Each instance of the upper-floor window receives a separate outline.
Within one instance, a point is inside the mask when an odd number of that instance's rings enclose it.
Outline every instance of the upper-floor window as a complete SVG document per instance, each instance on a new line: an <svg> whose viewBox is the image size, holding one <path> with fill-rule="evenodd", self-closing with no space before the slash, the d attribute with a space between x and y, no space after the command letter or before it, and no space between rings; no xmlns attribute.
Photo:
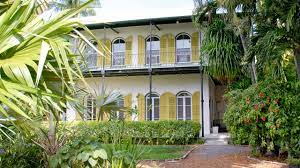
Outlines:
<svg viewBox="0 0 300 168"><path fill-rule="evenodd" d="M176 62L181 63L190 62L191 60L191 39L189 35L187 34L179 34L176 38Z"/></svg>
<svg viewBox="0 0 300 168"><path fill-rule="evenodd" d="M96 50L91 47L91 46L87 44L84 51L85 51L84 54L85 60L88 67L88 68L92 68L97 66L97 57L98 55ZM94 41L90 42L97 48L98 45L97 42L92 42Z"/></svg>
<svg viewBox="0 0 300 168"><path fill-rule="evenodd" d="M86 113L84 115L84 119L87 120L96 120L96 102L95 98L91 95L88 95L86 98L85 106L86 108Z"/></svg>
<svg viewBox="0 0 300 168"><path fill-rule="evenodd" d="M177 96L177 120L190 120L192 119L191 110L191 101L192 97L191 99L191 94L190 94L187 92L180 92Z"/></svg>
<svg viewBox="0 0 300 168"><path fill-rule="evenodd" d="M159 116L160 111L159 96L158 94L152 93L150 99L150 95L149 93L146 97L146 120L159 120L160 114Z"/></svg>
<svg viewBox="0 0 300 168"><path fill-rule="evenodd" d="M146 64L149 64L150 62L150 55L151 57L151 64L159 64L160 56L160 41L158 37L154 36L150 37L152 38L148 37L146 40Z"/></svg>
<svg viewBox="0 0 300 168"><path fill-rule="evenodd" d="M113 66L117 66L124 65L125 63L125 42L124 40L119 38L119 39L114 40L112 46L112 64Z"/></svg>

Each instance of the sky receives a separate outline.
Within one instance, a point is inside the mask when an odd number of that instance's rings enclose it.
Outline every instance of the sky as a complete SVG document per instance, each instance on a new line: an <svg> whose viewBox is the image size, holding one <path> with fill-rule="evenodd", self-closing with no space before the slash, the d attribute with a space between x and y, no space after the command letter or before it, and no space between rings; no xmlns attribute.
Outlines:
<svg viewBox="0 0 300 168"><path fill-rule="evenodd" d="M96 9L97 18L97 22L109 22L116 21L129 20L149 18L163 17L176 16L191 15L194 8L194 0L100 0L101 4L101 8ZM91 18L85 18L86 22L89 22L89 20L95 21L95 17Z"/></svg>

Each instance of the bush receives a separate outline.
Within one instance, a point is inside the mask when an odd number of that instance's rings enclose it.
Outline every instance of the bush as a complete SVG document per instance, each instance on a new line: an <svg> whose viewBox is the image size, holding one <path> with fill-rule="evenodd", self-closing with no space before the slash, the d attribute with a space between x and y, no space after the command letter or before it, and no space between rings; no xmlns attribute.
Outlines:
<svg viewBox="0 0 300 168"><path fill-rule="evenodd" d="M122 139L123 141L130 140L134 140L137 142L147 144L186 144L191 143L199 137L200 124L192 121L156 121L132 122L112 121L107 122L82 122L72 128L74 133L71 139L75 139L78 138L83 139L88 136L98 140L100 142L106 143L110 143L114 141L114 139Z"/></svg>
<svg viewBox="0 0 300 168"><path fill-rule="evenodd" d="M25 138L21 135L19 135L19 134L14 137L14 141L8 141L2 146L4 150L3 149L3 153L0 154L0 167L10 167L27 168L31 168L33 167L38 168L43 168L46 162L45 158L43 154L43 149L38 146Z"/></svg>
<svg viewBox="0 0 300 168"><path fill-rule="evenodd" d="M268 151L272 152L277 155L287 152L290 157L299 157L300 155L300 84L296 82L275 82L266 80L244 90L235 90L225 94L228 101L227 109L225 113L224 120L230 133L234 143L239 144L250 144L254 150L259 149L260 154L264 154Z"/></svg>

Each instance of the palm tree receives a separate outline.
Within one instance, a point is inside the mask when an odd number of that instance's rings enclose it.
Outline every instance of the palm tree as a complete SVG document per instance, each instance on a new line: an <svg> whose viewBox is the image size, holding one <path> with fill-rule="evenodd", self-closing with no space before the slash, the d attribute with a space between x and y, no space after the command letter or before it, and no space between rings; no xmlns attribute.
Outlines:
<svg viewBox="0 0 300 168"><path fill-rule="evenodd" d="M202 3L198 2L201 6L198 7L195 11L194 21L196 25L201 30L205 32L204 37L201 48L201 52L202 60L206 57L208 65L206 69L209 74L223 83L229 83L235 79L241 72L242 61L243 55L241 40L235 34L230 23L226 19L224 14L216 14L219 7L217 1L210 1L203 5Z"/></svg>
<svg viewBox="0 0 300 168"><path fill-rule="evenodd" d="M300 79L300 35L299 31L300 25L300 4L298 0L232 0L220 0L222 5L223 5L229 10L229 19L236 23L236 27L245 27L244 31L253 33L247 40L248 46L250 46L247 59L250 61L256 56L257 63L258 67L264 72L268 71L276 78L285 79L284 67L285 61L283 56L292 51L296 67L296 71L298 75L298 79ZM238 14L234 11L238 7L242 8L242 13ZM255 23L255 26L249 26ZM252 38L252 44L249 44Z"/></svg>
<svg viewBox="0 0 300 168"><path fill-rule="evenodd" d="M90 3L88 2L79 7L67 11L63 11L56 16L46 21L43 15L38 13L41 5L38 0L15 0L9 7L2 11L0 18L0 109L1 118L5 120L4 125L9 122L18 128L17 121L32 121L36 116L49 115L55 118L59 118L59 114L63 112L67 102L76 102L75 95L76 91L75 82L81 80L85 83L81 71L77 62L77 56L72 53L70 49L70 39L74 37L80 38L84 37L74 28L84 28L94 40L95 38L85 26L72 17L76 15ZM91 45L85 38L82 39Z"/></svg>
<svg viewBox="0 0 300 168"><path fill-rule="evenodd" d="M206 28L210 26L214 21L215 17L216 19L222 18L228 27L231 27L231 30L233 30L235 34L239 36L241 44L242 44L243 52L238 54L242 54L241 57L244 57L248 52L248 48L250 36L250 31L251 25L248 24L252 22L247 22L248 17L244 17L240 19L236 16L234 20L232 19L227 19L229 18L236 13L234 7L234 12L231 12L231 10L227 8L224 8L224 4L223 0L211 0L204 3L203 2L202 0L195 0L196 4L199 5L194 12L194 21L198 27L202 30L206 31ZM256 83L257 81L256 69L254 65L252 60L251 59L250 64L252 66L246 66L250 69L249 73L250 71L251 78L253 83ZM233 62L229 62L233 67L237 67L231 63L233 63ZM217 62L222 63L221 59ZM239 63L240 66L243 63ZM229 58L231 57L226 57ZM228 66L227 69L228 71Z"/></svg>
<svg viewBox="0 0 300 168"><path fill-rule="evenodd" d="M56 11L61 11L67 9L72 9L77 8L86 2L88 1L86 0L52 0L51 4L50 2L50 7L54 9ZM96 15L95 8L99 8L101 7L100 0L92 0L94 1L83 10L79 13L79 15L84 16L94 16Z"/></svg>

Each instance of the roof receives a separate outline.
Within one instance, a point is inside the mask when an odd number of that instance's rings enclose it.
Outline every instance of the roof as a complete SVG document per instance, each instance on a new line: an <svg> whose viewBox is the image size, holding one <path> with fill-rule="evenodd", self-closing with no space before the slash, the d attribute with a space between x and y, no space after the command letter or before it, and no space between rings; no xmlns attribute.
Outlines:
<svg viewBox="0 0 300 168"><path fill-rule="evenodd" d="M183 23L192 22L192 17L191 15L188 15L184 16L175 16L169 17L151 18L143 19L129 20L123 21L107 22L87 24L85 25L90 29L97 29L110 28L128 27L135 26L140 26L149 25L150 23L150 22L155 25L164 24L168 24Z"/></svg>

